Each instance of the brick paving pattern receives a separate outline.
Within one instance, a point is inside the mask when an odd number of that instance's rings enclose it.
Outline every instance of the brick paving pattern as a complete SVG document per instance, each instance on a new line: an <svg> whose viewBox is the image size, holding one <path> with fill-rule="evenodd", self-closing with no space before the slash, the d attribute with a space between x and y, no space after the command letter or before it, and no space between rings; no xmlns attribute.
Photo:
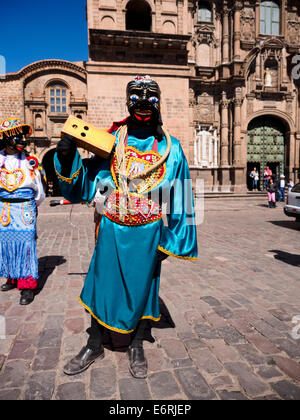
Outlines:
<svg viewBox="0 0 300 420"><path fill-rule="evenodd" d="M300 399L300 342L296 316L300 314L300 273L299 234L300 226L283 214L282 205L276 209L267 209L265 199L251 198L247 199L206 199L204 222L198 227L199 261L191 262L170 258L164 262L161 283L161 297L177 328L151 328L155 343L145 342L145 350L149 366L149 374L147 380L136 380L129 374L127 356L120 346L125 346L124 336L114 351L106 345L105 358L96 362L86 371L76 376L66 376L62 370L65 363L85 345L90 318L77 301L94 247L93 212L89 207L78 205L74 206L70 217L71 207L49 208L49 198L41 206L38 224L38 252L42 289L30 306L19 306L19 291L0 292L0 313L5 319L6 335L0 339L0 400L12 399L31 400L195 400L208 399L213 400Z"/></svg>

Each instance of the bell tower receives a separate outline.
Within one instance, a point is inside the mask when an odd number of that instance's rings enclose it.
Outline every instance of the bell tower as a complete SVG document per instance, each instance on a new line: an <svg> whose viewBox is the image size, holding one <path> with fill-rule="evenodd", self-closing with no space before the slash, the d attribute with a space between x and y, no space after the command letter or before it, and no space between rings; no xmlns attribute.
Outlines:
<svg viewBox="0 0 300 420"><path fill-rule="evenodd" d="M162 92L162 112L163 122L173 135L181 140L184 147L188 153L189 123L189 105L188 88L189 78L188 55L188 45L190 38L187 28L183 24L186 20L185 11L188 0L87 0L87 13L89 37L89 59L87 63L89 98L89 120L103 129L113 121L124 118L128 115L125 105L125 89L128 82L133 76L149 74L160 84Z"/></svg>

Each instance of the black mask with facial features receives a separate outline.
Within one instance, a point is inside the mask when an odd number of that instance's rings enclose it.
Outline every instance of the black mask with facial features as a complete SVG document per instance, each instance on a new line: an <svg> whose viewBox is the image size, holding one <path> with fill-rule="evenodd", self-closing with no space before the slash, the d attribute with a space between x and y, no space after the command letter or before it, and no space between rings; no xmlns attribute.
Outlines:
<svg viewBox="0 0 300 420"><path fill-rule="evenodd" d="M27 143L25 135L21 134L19 134L11 136L6 136L4 133L4 138L3 138L5 146L8 147L16 152L20 152L24 151L27 145Z"/></svg>
<svg viewBox="0 0 300 420"><path fill-rule="evenodd" d="M159 86L150 76L138 76L128 83L126 92L128 109L131 118L131 122L135 125L142 128L152 128L156 131L159 138L163 135L161 130L162 122L160 109L161 93Z"/></svg>

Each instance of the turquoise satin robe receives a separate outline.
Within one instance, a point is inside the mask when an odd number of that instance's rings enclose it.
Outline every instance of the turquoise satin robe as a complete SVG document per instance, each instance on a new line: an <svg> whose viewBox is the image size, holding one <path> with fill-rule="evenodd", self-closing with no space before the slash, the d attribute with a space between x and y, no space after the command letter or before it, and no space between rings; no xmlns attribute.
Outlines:
<svg viewBox="0 0 300 420"><path fill-rule="evenodd" d="M104 215L101 221L98 238L83 289L79 300L83 305L99 323L112 330L121 333L129 333L135 329L140 319L150 319L156 321L160 320L159 301L159 290L161 263L158 258L157 250L178 258L197 260L197 242L194 218L192 190L188 165L179 141L171 136L172 144L171 151L165 164L166 170L164 178L151 192L156 196L161 193L164 201L168 200L168 226L164 226L163 220L139 226L125 226L114 222ZM85 201L90 202L94 197L98 183L112 191L116 188L110 169L111 161L98 158L82 160L77 150L73 163L69 178L63 177L61 164L56 154L54 158L55 167L59 180L61 191L65 198L74 203ZM140 130L129 131L127 144L142 152L152 150L155 138L147 132ZM165 138L158 143L157 152L162 156L168 146Z"/></svg>

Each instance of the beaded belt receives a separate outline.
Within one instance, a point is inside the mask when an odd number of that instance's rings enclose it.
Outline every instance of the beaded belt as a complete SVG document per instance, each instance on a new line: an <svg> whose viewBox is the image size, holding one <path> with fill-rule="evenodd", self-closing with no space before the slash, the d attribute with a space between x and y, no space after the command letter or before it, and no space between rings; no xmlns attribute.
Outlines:
<svg viewBox="0 0 300 420"><path fill-rule="evenodd" d="M20 203L32 201L33 199L17 198L6 198L0 197L0 202L9 203Z"/></svg>
<svg viewBox="0 0 300 420"><path fill-rule="evenodd" d="M132 193L126 198L116 190L111 193L107 201L106 206L104 211L104 215L114 222L122 225L135 226L152 223L161 219L162 217L160 206L153 201L141 195ZM120 209L120 204L123 205ZM123 201L125 202L125 207L123 202Z"/></svg>

